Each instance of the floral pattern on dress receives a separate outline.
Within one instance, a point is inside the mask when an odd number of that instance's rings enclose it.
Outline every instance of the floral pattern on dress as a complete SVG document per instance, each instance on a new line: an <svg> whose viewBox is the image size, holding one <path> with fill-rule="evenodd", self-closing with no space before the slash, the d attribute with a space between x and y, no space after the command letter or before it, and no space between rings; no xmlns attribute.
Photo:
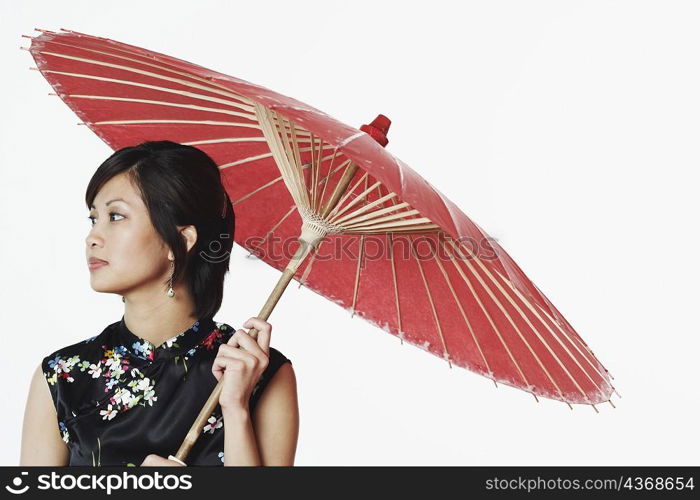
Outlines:
<svg viewBox="0 0 700 500"><path fill-rule="evenodd" d="M205 433L213 434L215 430L221 428L223 425L223 415L217 417L215 412L207 420L208 423L204 426L203 431Z"/></svg>
<svg viewBox="0 0 700 500"><path fill-rule="evenodd" d="M70 439L69 438L69 433L67 429L67 427L63 421L59 421L59 430L61 434L61 436L64 442L68 443Z"/></svg>
<svg viewBox="0 0 700 500"><path fill-rule="evenodd" d="M71 372L76 365L81 366L81 371L85 371L85 363L80 363L80 359L78 355L75 355L68 358L64 358L57 354L53 359L48 361L49 368L54 369L53 374L45 373L45 377L50 385L54 385L59 377L69 382L73 382L74 378L72 377Z"/></svg>
<svg viewBox="0 0 700 500"><path fill-rule="evenodd" d="M78 355L65 358L58 356L48 362L49 367L54 369L53 375L44 373L49 384L54 385L59 377L71 383L75 380L71 373L77 365L82 373L86 371L91 378L103 377L105 383L104 392L108 392L116 386L113 394L108 398L109 403L106 408L100 410L99 414L103 420L111 420L120 412L126 411L137 405L150 406L158 399L155 390L155 381L143 375L137 368L131 368L129 359L124 356L128 352L124 346L116 346L110 349L103 345L104 352L101 360L92 364L88 361L81 361ZM127 381L124 375L128 372L131 376L131 380ZM117 385L121 382L126 382L126 386Z"/></svg>
<svg viewBox="0 0 700 500"><path fill-rule="evenodd" d="M135 354L143 359L150 361L154 361L155 357L156 351L174 347L179 348L178 340L190 332L198 332L199 330L200 321L196 321L188 330L166 340L161 345L156 347L153 343L145 339L141 339L141 341L134 342L131 347Z"/></svg>
<svg viewBox="0 0 700 500"><path fill-rule="evenodd" d="M217 323L217 327L203 340L202 339L201 345L204 345L208 350L212 350L217 344L217 340L218 342L223 336L221 329Z"/></svg>
<svg viewBox="0 0 700 500"><path fill-rule="evenodd" d="M181 360L186 374L188 370L187 361L196 354L202 344L209 350L213 349L216 345L217 341L223 338L223 332L227 331L229 328L225 323L215 322L216 329L198 344L187 351L185 356L176 355L173 359L173 363L178 364ZM178 347L178 344L171 344ZM198 329L192 328L196 331ZM168 344L169 340L165 342Z"/></svg>
<svg viewBox="0 0 700 500"><path fill-rule="evenodd" d="M133 368L130 372L132 379L125 386L118 386L110 398L106 409L100 411L103 420L112 420L118 413L127 411L138 405L143 406L153 406L153 403L158 399L155 393L155 382L149 377L145 377L138 368ZM116 383L123 371L115 371L117 378L110 380Z"/></svg>

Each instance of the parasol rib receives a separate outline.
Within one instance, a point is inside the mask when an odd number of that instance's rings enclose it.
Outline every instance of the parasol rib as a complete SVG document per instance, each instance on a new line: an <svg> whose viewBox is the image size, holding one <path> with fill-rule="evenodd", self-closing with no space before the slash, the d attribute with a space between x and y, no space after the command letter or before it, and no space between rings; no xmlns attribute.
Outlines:
<svg viewBox="0 0 700 500"><path fill-rule="evenodd" d="M202 85L178 78L174 78L128 66L114 64L87 58L82 58L54 52L44 51L37 51L38 53L88 63L96 66L109 67L142 75L192 88L230 97L234 97L239 100L248 101L244 97L226 90L209 85ZM92 75L77 73L64 72L52 70L44 70L45 72L59 74L81 78L86 78L138 86L186 96L227 105L252 112L251 101L247 104L243 104L192 92L178 90L146 84L143 84L127 80L114 79ZM255 116L251 114L250 119L255 121Z"/></svg>
<svg viewBox="0 0 700 500"><path fill-rule="evenodd" d="M590 402L589 396L581 387L577 380L563 363L559 356L555 353L548 343L540 334L524 313L521 308L517 307L516 308L520 315L560 367L586 399ZM520 330L515 324L510 315L505 309L500 301L493 292L490 286L483 282L480 275L474 273L484 288L511 324L520 334ZM489 270L473 252L465 247L473 259L483 271L500 290L503 295L509 300L514 307L516 306L513 302L511 298L494 278ZM576 364L580 366L577 360L566 347L565 350ZM591 381L601 393L603 393L600 387L591 378ZM588 372L582 369L583 373L590 378ZM557 335L553 335L554 338L561 343ZM550 332L553 333L550 328Z"/></svg>
<svg viewBox="0 0 700 500"><path fill-rule="evenodd" d="M469 288L472 295L481 309L501 343L516 369L527 386L530 387L531 385L519 364L515 358L496 325L475 290L471 282L457 262L455 256L447 248L441 240L440 244L449 256L451 261L462 278Z"/></svg>
<svg viewBox="0 0 700 500"><path fill-rule="evenodd" d="M205 79L191 73L182 72L165 66L166 65L153 63L152 60L143 59L143 55L135 52L119 49L114 50L138 57L138 59L122 56L113 52L100 51L72 44L54 41L53 44L59 45L108 56L134 62L138 64L155 68L199 81L206 85L202 89L212 92L218 93L244 101L238 106L252 111L251 100L243 96L233 93L227 88L211 80ZM83 62L99 62L92 59L83 59ZM58 57L71 58L65 54L62 54ZM119 69L127 69L131 67L126 66ZM48 53L43 51L37 51L37 53Z"/></svg>
<svg viewBox="0 0 700 500"><path fill-rule="evenodd" d="M471 324L455 291L452 283L442 263L435 254L434 250L430 248L431 253L433 258L437 264L446 283L466 325L469 331L473 341L477 348L479 353L492 380L496 383L495 379L493 377L493 371L477 338Z"/></svg>
<svg viewBox="0 0 700 500"><path fill-rule="evenodd" d="M462 254L459 248L455 246L456 253L460 258L470 269L473 275L478 281L497 307L508 321L520 338L523 341L540 368L554 386L559 394L562 400L568 402L561 389L530 344L517 325L516 325L511 316L498 299L490 288ZM552 350L548 343L542 338L539 332L535 331L536 336L540 342L547 350L573 382L579 391L581 392L585 399L590 400L586 392L580 386L563 365L558 357ZM474 255L476 262L480 264L480 259ZM450 245L455 245L450 240Z"/></svg>
<svg viewBox="0 0 700 500"><path fill-rule="evenodd" d="M442 328L437 313L430 289L427 282L420 260L415 253L414 242L413 238L409 236L409 244L413 256L417 262L419 271L428 297L433 315L443 347L444 353L444 358L448 363L450 368L452 368L448 349L442 332Z"/></svg>
<svg viewBox="0 0 700 500"><path fill-rule="evenodd" d="M572 359L593 384L597 387L602 394L604 394L602 389L592 378L586 369L580 364L578 360L561 341L559 336L555 333L526 298L510 282L506 280L497 272L498 276L508 285L522 303L527 306L530 310L540 322L560 344L566 351ZM610 383L600 372L596 366L592 364L588 358L571 339L564 331L559 328L561 333L578 352L581 357L595 370L599 377L614 389ZM518 305L502 290L502 292L516 308L520 311L522 316L526 317ZM527 320L533 330L535 329ZM555 321L553 324L558 327ZM500 288L500 284L496 285Z"/></svg>

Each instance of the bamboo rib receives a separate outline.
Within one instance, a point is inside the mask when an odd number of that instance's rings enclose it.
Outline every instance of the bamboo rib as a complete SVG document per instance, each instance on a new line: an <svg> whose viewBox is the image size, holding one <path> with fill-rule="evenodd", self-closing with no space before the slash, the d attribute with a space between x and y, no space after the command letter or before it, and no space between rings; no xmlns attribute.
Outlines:
<svg viewBox="0 0 700 500"><path fill-rule="evenodd" d="M261 191L275 184L284 178L280 176L263 185L258 187L252 191L232 202L232 206L236 206L239 203L247 199Z"/></svg>
<svg viewBox="0 0 700 500"><path fill-rule="evenodd" d="M382 184L378 180L377 182L360 194L341 209L339 210L335 209L333 214L329 214L329 221L333 222L336 217L343 214L350 208L357 204L365 197L379 186ZM340 206L338 204L336 207Z"/></svg>
<svg viewBox="0 0 700 500"><path fill-rule="evenodd" d="M225 164L219 166L219 169L223 169L232 167L262 159L271 157L273 153L266 153L262 154L248 157L232 162ZM302 151L308 151L308 148L301 148ZM347 160L348 163L351 160Z"/></svg>
<svg viewBox="0 0 700 500"><path fill-rule="evenodd" d="M168 119L136 119L132 120L109 120L93 122L80 122L79 125L130 125L153 124L188 124L237 127L246 128L253 128L257 129L258 127L252 124L247 123L209 120L190 120Z"/></svg>
<svg viewBox="0 0 700 500"><path fill-rule="evenodd" d="M253 101L229 90L225 91L210 85L203 85L177 78L168 77L164 75L127 66L110 63L93 59L79 57L48 51L35 51L38 53L96 65L130 72L181 85L187 87L229 97L248 102L246 104L187 91L178 90L126 80L121 80L91 75L50 70L42 70L46 73L60 74L82 78L92 79L142 87L178 94L242 109L249 112L253 111L251 105ZM195 75L187 74L191 78L196 79ZM250 120L256 120L252 114Z"/></svg>
<svg viewBox="0 0 700 500"><path fill-rule="evenodd" d="M58 42L52 39L52 44L68 47L94 53L106 55L112 57L137 63L141 65L148 66L164 71L186 77L200 82L204 85L203 90L223 95L240 100L242 104L238 105L243 109L250 108L249 111L252 111L252 101L246 97L233 92L226 87L214 81L203 78L188 72L181 71L167 67L165 63L155 63L151 60L143 59L143 55L138 53L118 48L112 48L115 52L97 50L62 42ZM137 59L123 56L116 53L117 52L125 53L139 58ZM38 53L48 53L44 51L34 51ZM89 61L99 61L90 59Z"/></svg>
<svg viewBox="0 0 700 500"><path fill-rule="evenodd" d="M290 208L288 212L275 224L273 226L265 235L259 244L254 246L253 249L259 248L264 244L267 239L283 222L293 212L298 208L294 203ZM253 253L251 250L249 255Z"/></svg>
<svg viewBox="0 0 700 500"><path fill-rule="evenodd" d="M339 200L336 206L336 209L343 204L347 200L360 184L364 182L368 178L369 174L365 171L360 177L354 185L347 190ZM329 219L335 215L335 210L332 210L327 216Z"/></svg>
<svg viewBox="0 0 700 500"><path fill-rule="evenodd" d="M219 108L208 107L191 104L186 104L159 100L132 98L107 96L82 94L61 94L62 97L69 97L75 99L86 99L110 101L115 101L139 103L160 106L181 108L183 109L196 110L214 113L218 113L253 120L254 118L251 114Z"/></svg>
<svg viewBox="0 0 700 500"><path fill-rule="evenodd" d="M316 201L318 197L318 190L321 174L321 169L323 162L322 156L323 150L327 147L333 151L333 155L331 157L329 167L329 173L333 167L333 162L338 151L337 148L332 147L329 143L324 145L323 139L319 138L318 145L318 149L315 156L315 166L314 170L315 174L313 187L314 186L315 191L314 202L312 205L315 211ZM310 138L315 139L315 137L312 133Z"/></svg>
<svg viewBox="0 0 700 500"><path fill-rule="evenodd" d="M452 283L442 263L435 254L434 250L430 246L431 255L439 267L442 275L449 288L454 301L457 306L475 344L479 353L492 380L497 388L497 384L494 378L494 373L477 338L470 322L455 291Z"/></svg>
<svg viewBox="0 0 700 500"><path fill-rule="evenodd" d="M449 367L452 368L450 357L444 337L439 319L431 292L420 261L415 253L414 242L413 238L409 236L410 246L412 254L418 265L419 270L431 307L432 312L443 347L444 352L443 357L448 363Z"/></svg>
<svg viewBox="0 0 700 500"><path fill-rule="evenodd" d="M277 126L272 129L275 133L276 138L279 138L278 144L284 148L284 152L287 159L287 165L289 169L289 174L295 183L297 192L301 192L303 188L303 184L300 180L297 171L297 159L294 153L294 149L290 142L290 137L287 131L287 123L284 117L278 114L273 111L269 111L271 120ZM269 112L266 107L263 112ZM290 125L292 129L294 128Z"/></svg>
<svg viewBox="0 0 700 500"><path fill-rule="evenodd" d="M355 309L361 271L363 256L364 244L364 240L365 236L361 234L360 239L360 249L357 264L355 279L353 295L353 300L351 310L351 317L353 317L355 313Z"/></svg>
<svg viewBox="0 0 700 500"><path fill-rule="evenodd" d="M389 232L385 234L389 248L392 269L392 273L397 319L397 335L400 340L402 346L403 344L403 335L401 317L400 300L399 302L398 286L394 256L393 249L393 234ZM392 199L390 208L393 207L395 208L397 204L395 199ZM381 198L382 194L381 185L378 191Z"/></svg>
<svg viewBox="0 0 700 500"><path fill-rule="evenodd" d="M500 283L492 278L492 282L497 286L501 293L511 304L517 311L530 328L538 337L563 370L581 392L588 396L578 383L576 379L565 366L556 353L550 348L548 343L541 337L538 331L521 308L503 288ZM600 393L604 395L601 388L591 377L586 370L582 367L577 358L573 356L566 345L562 343L558 335L555 334L547 324L541 321L541 322L549 331L552 336L567 353L569 356Z"/></svg>
<svg viewBox="0 0 700 500"><path fill-rule="evenodd" d="M131 81L85 74L59 71L53 70L42 70L43 73L51 73L85 79L115 83L154 90L165 92L195 99L198 99L210 102L215 102L223 105L227 105L238 108L237 104L226 100L182 90L177 90L166 87L164 87Z"/></svg>
<svg viewBox="0 0 700 500"><path fill-rule="evenodd" d="M396 193L390 193L362 206L351 213L338 218L337 215L329 219L329 221L335 224L346 224L354 218L359 216L372 209L378 205L382 204L391 199L397 196ZM373 214L379 211L379 210L372 212Z"/></svg>
<svg viewBox="0 0 700 500"><path fill-rule="evenodd" d="M532 347L504 307L500 301L472 266L468 259L465 259L460 250L451 240L447 240L455 249L457 254L460 258L472 271L472 275L478 280L481 285L483 290L487 292L491 299L511 325L522 341L523 341L540 368L557 390L561 396L561 400L568 403L567 399L564 395L559 386L537 354L533 351ZM556 354L552 350L549 345L541 336L537 330L533 330L540 342L549 352L552 357L559 363L561 368L565 371L579 391L580 391L585 399L590 400L586 392L580 386L563 365ZM475 259L479 264L479 259L475 255Z"/></svg>
<svg viewBox="0 0 700 500"><path fill-rule="evenodd" d="M359 287L360 274L361 272L364 249L364 235L361 235L360 240L360 250L358 258L355 279L353 296L353 300L351 310L351 318L354 317L357 295ZM365 176L365 190L366 188L370 177ZM364 200L367 201L367 199Z"/></svg>
<svg viewBox="0 0 700 500"><path fill-rule="evenodd" d="M325 196L327 186L330 184L330 178L335 172L341 168L345 168L347 172L347 170L350 166L352 162L350 159L345 160L335 171L331 172L332 165L336 155L337 150L335 150L329 166L329 171L325 176L323 180L323 189L319 197L314 206L314 213L320 213L323 200Z"/></svg>
<svg viewBox="0 0 700 500"><path fill-rule="evenodd" d="M510 281L505 279L497 270L496 274L507 284L520 300L524 304L525 304L538 319L543 326L549 330L553 337L557 339L560 343L562 342L543 319L538 312L526 298ZM563 330L561 328L554 319L548 317L555 326L579 353L582 358L595 370L599 377L614 389L611 385L598 369L591 361L572 340L568 334ZM586 374L594 385L598 386L591 378L587 371L583 369L573 355L567 350L574 361L578 364L580 369Z"/></svg>
<svg viewBox="0 0 700 500"><path fill-rule="evenodd" d="M474 298L499 339L508 356L521 377L524 383L527 387L531 387L531 385L513 354L504 339L484 305L473 286L471 282L457 262L452 252L448 250L443 241L438 241L448 256L465 283L469 288L472 296Z"/></svg>
<svg viewBox="0 0 700 500"><path fill-rule="evenodd" d="M582 389L577 380L563 363L559 356L552 350L549 344L541 335L521 308L514 302L512 298L495 279L490 271L472 251L465 247L465 248L476 263L489 278L493 284L497 286L503 296L508 299L511 304L530 328L564 372L589 402L590 400L588 394ZM567 353L572 360L581 370L601 394L605 395L600 386L592 379L590 375L580 364L578 360L561 341L559 337L550 329L548 325L542 322L553 337ZM489 286L483 283L484 288L504 313L513 326L515 326L510 316L500 302Z"/></svg>
<svg viewBox="0 0 700 500"><path fill-rule="evenodd" d="M434 233L440 230L440 226L433 224L426 224L413 227L409 226L405 227L392 227L388 229L358 230L351 230L345 231L349 234L382 234L390 231L391 232L405 234L417 234Z"/></svg>
<svg viewBox="0 0 700 500"><path fill-rule="evenodd" d="M284 152L280 137L277 132L273 121L276 114L256 102L254 106L259 118L260 127L267 140L274 158L284 178L284 182L298 207L309 208L309 202L306 190L302 188L303 183L299 183L298 171L290 165L290 158Z"/></svg>
<svg viewBox="0 0 700 500"><path fill-rule="evenodd" d="M350 219L343 221L344 225L351 225L355 223L364 221L373 220L378 217L385 214L407 207L410 209L404 212L411 211L410 206L407 202L403 202L399 204L395 203L384 208L377 210L371 212L363 215L359 215Z"/></svg>
<svg viewBox="0 0 700 500"><path fill-rule="evenodd" d="M278 176L278 177L269 182L264 185L257 188L238 199L234 202L232 202L233 207L234 206L255 194L278 182L283 179L283 176ZM309 166L308 163L301 168L308 168ZM335 171L339 170L340 166Z"/></svg>
<svg viewBox="0 0 700 500"><path fill-rule="evenodd" d="M234 142L247 142L251 141L260 142L264 142L265 139L262 135L257 137L225 137L217 139L211 139L182 142L182 144L196 146L215 144ZM309 144L312 142L309 140L302 140L299 144ZM326 149L332 149L329 145ZM309 149L313 146L308 146Z"/></svg>
<svg viewBox="0 0 700 500"><path fill-rule="evenodd" d="M419 218L407 219L405 218L408 216L420 214L418 210L413 209L413 210L404 211L399 213L393 214L387 216L374 218L363 222L359 222L351 224L339 224L343 227L348 229L352 229L371 228L380 223L392 221L396 219L402 219L406 221L411 221L416 220Z"/></svg>
<svg viewBox="0 0 700 500"><path fill-rule="evenodd" d="M394 289L396 309L397 314L398 334L402 344L403 344L403 338L401 337L403 334L402 329L400 304L398 291L398 287L393 250L393 237L391 233L386 233L388 241L391 261L392 269L392 273Z"/></svg>
<svg viewBox="0 0 700 500"><path fill-rule="evenodd" d="M596 356L590 348L576 332L573 328L569 327L569 330L564 330L559 321L554 318L538 304L535 302L534 304L542 313L546 317L554 324L557 329L565 335L594 369L598 372L601 377L603 377L602 373L597 368L590 360L592 359L604 369L608 375L614 378ZM584 351L580 350L579 345L583 347Z"/></svg>
<svg viewBox="0 0 700 500"><path fill-rule="evenodd" d="M311 153L311 183L312 187L311 200L311 206L315 211L316 204L317 188L318 178L320 167L316 162L315 148L316 144L315 143L313 134L311 134L311 140L312 144ZM320 141L320 149L322 149L323 141Z"/></svg>
<svg viewBox="0 0 700 500"><path fill-rule="evenodd" d="M292 152L288 142L284 118L273 111L267 109L260 105L256 105L260 113L269 113L271 137L272 137L280 157L284 159L284 166L280 165L286 182L289 178L290 190L300 199L299 206L307 207L308 203L304 196L306 192L303 188L303 184L300 180ZM266 136L269 143L271 138Z"/></svg>
<svg viewBox="0 0 700 500"><path fill-rule="evenodd" d="M430 219L423 217L406 220L396 221L388 223L383 223L367 225L362 227L363 230L395 230L402 227L420 224L427 223L431 222ZM439 227L431 223L432 226ZM347 232L355 232L355 230Z"/></svg>
<svg viewBox="0 0 700 500"><path fill-rule="evenodd" d="M358 165L351 161L343 173L340 179L334 188L330 197L322 206L318 215L325 220L327 220L328 214L336 208L344 191L354 177L358 169Z"/></svg>
<svg viewBox="0 0 700 500"><path fill-rule="evenodd" d="M295 164L297 168L301 168L302 163L300 157L298 143L296 127L294 123L290 121L291 129L291 138L294 155L295 160L296 160ZM313 145L310 150L313 151Z"/></svg>

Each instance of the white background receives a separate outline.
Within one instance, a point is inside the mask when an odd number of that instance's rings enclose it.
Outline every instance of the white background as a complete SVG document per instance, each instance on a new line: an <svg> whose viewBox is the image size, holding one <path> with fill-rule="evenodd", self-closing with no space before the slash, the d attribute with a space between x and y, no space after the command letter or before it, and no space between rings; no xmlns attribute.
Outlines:
<svg viewBox="0 0 700 500"><path fill-rule="evenodd" d="M84 239L89 229L83 194L93 171L111 152L51 91L25 48L35 28L77 30L158 51L242 78L296 98L358 128L382 112L392 120L388 149L426 178L496 239L573 325L612 374L621 397L594 409L544 399L538 404L531 395L455 367L372 326L293 281L272 315L273 345L292 359L298 380L301 422L296 465L698 465L699 365L698 291L698 185L700 121L699 14L697 3L666 1L365 2L120 1L114 2L2 1L0 9L1 105L0 134L0 296L2 395L0 464L18 464L22 418L31 374L41 358L58 348L96 334L123 315L121 297L93 292L84 259ZM222 309L215 318L236 327L259 310L281 274L235 246Z"/></svg>

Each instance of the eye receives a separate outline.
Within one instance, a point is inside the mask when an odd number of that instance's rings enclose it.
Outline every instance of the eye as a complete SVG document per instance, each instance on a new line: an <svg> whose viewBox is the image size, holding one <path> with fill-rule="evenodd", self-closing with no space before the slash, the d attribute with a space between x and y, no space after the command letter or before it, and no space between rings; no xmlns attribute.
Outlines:
<svg viewBox="0 0 700 500"><path fill-rule="evenodd" d="M109 215L110 217L114 215L124 218L124 216L118 213L114 212L110 212ZM94 225L94 221L95 217L93 216L89 216L87 217L91 222L91 226Z"/></svg>

